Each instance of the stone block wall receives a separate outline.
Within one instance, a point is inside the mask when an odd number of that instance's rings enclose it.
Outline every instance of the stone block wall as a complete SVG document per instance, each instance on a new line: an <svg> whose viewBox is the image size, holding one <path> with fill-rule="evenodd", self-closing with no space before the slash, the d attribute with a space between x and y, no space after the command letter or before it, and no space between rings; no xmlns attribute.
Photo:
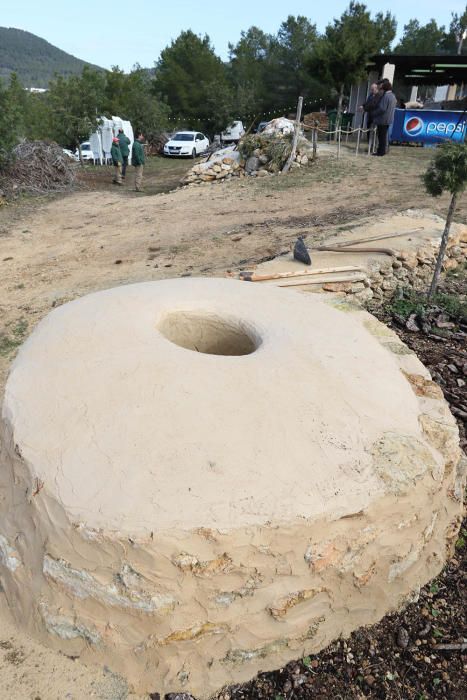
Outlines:
<svg viewBox="0 0 467 700"><path fill-rule="evenodd" d="M325 283L322 287L323 291L343 293L351 296L363 304L372 299L376 302L382 302L391 299L397 288L411 287L417 290L424 290L428 288L432 277L439 247L439 239L429 244L412 251L406 250L397 251L393 257L388 256L384 261L373 259L368 262L367 278L362 281L336 282ZM451 235L443 265L443 272L453 271L467 262L467 234L460 230Z"/></svg>

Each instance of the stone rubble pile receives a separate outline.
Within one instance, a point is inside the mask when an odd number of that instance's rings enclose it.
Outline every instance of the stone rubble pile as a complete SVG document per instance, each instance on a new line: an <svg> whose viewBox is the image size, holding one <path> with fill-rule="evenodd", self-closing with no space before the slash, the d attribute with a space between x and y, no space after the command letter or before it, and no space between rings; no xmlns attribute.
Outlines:
<svg viewBox="0 0 467 700"><path fill-rule="evenodd" d="M234 176L245 176L244 163L240 158L240 154L232 149L223 149L215 153L207 160L195 165L182 180L182 184L188 185L206 182L223 181L221 180L229 179Z"/></svg>
<svg viewBox="0 0 467 700"><path fill-rule="evenodd" d="M391 298L398 287L412 287L417 290L426 289L432 277L439 248L439 240L434 240L430 243L413 251L397 251L394 257L387 256L387 261L370 260L368 276L363 281L343 282L329 282L322 285L323 291L337 292L352 296L361 302L365 302L371 299L381 302ZM467 261L467 227L458 225L453 227L450 237L443 265L444 272L456 269Z"/></svg>
<svg viewBox="0 0 467 700"><path fill-rule="evenodd" d="M293 122L284 118L271 121L260 135L245 136L238 145L222 149L210 155L208 159L195 165L181 181L182 185L193 185L205 182L216 182L230 179L234 177L266 177L280 173L291 151L291 126L293 131ZM298 143L295 158L291 166L291 170L306 166L312 161L312 145L306 138L300 137Z"/></svg>

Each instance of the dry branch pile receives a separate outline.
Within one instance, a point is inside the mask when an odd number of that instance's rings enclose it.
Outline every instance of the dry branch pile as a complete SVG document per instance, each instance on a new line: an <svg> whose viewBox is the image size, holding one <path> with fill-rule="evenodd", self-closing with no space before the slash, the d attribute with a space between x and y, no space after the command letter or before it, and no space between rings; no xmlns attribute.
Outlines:
<svg viewBox="0 0 467 700"><path fill-rule="evenodd" d="M70 190L75 181L77 164L64 153L61 147L56 144L43 141L26 141L15 147L11 163L2 174L0 180L0 188L8 196L24 192L40 194Z"/></svg>
<svg viewBox="0 0 467 700"><path fill-rule="evenodd" d="M321 129L325 131L329 129L329 119L327 114L322 112L312 112L307 114L303 116L304 130L310 129L315 126L317 126Z"/></svg>
<svg viewBox="0 0 467 700"><path fill-rule="evenodd" d="M152 136L148 136L148 144L145 150L147 155L158 155L163 154L164 145L167 143L170 137L167 132L162 132Z"/></svg>

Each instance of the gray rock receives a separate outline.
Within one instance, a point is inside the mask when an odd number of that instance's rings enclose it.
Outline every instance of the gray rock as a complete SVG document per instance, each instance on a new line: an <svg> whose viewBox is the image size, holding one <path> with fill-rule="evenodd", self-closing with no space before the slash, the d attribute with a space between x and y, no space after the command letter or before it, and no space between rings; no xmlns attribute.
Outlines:
<svg viewBox="0 0 467 700"><path fill-rule="evenodd" d="M258 170L260 166L260 162L259 158L255 156L251 156L246 160L245 169L249 174Z"/></svg>
<svg viewBox="0 0 467 700"><path fill-rule="evenodd" d="M406 328L411 331L414 332L419 332L420 328L417 322L416 318L416 314L411 314L407 320L406 323Z"/></svg>
<svg viewBox="0 0 467 700"><path fill-rule="evenodd" d="M311 265L312 264L310 256L305 243L302 237L298 237L297 241L295 243L293 251L293 255L294 259L307 265Z"/></svg>
<svg viewBox="0 0 467 700"><path fill-rule="evenodd" d="M408 631L403 627L400 627L397 634L397 642L398 646L402 648L406 648L408 645L410 640Z"/></svg>

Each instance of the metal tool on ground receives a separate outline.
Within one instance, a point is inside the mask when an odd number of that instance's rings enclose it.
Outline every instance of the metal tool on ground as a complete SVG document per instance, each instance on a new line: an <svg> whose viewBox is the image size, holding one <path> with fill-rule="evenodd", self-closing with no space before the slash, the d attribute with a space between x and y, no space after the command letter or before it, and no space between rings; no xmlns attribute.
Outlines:
<svg viewBox="0 0 467 700"><path fill-rule="evenodd" d="M295 243L293 251L293 255L294 259L307 265L312 265L312 261L305 243L302 237L300 235Z"/></svg>
<svg viewBox="0 0 467 700"><path fill-rule="evenodd" d="M336 243L335 246L341 248L357 245L362 243L366 243L390 238L396 238L411 235L420 231L424 230L424 227L419 227L419 228L409 231L394 233L379 234L379 235L367 237L359 239L341 242Z"/></svg>
<svg viewBox="0 0 467 700"><path fill-rule="evenodd" d="M420 231L424 231L424 227L419 227L410 231L395 233L380 234L378 235L355 240L346 242L339 244L345 247L353 245L391 238L397 238L412 235Z"/></svg>
<svg viewBox="0 0 467 700"><path fill-rule="evenodd" d="M331 252L348 253L372 253L385 254L391 256L395 256L397 252L392 249L388 248L367 247L361 248L356 248L336 246L318 246L312 250L321 251Z"/></svg>
<svg viewBox="0 0 467 700"><path fill-rule="evenodd" d="M362 272L362 268L355 266L339 266L341 267L324 268L320 269L296 271L272 273L270 274L257 274L250 272L240 272L240 279L244 281L251 281L251 282L303 277L307 277L311 275L316 275L337 273L346 272Z"/></svg>

